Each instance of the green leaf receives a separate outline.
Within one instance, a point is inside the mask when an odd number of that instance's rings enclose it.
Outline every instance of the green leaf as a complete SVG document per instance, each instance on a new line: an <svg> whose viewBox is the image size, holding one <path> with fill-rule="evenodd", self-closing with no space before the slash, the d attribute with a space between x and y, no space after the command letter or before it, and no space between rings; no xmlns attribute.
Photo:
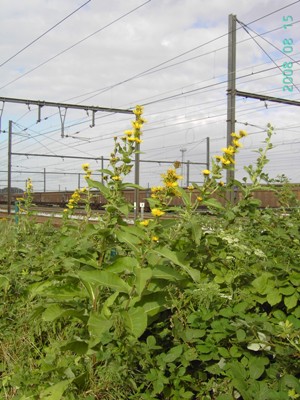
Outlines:
<svg viewBox="0 0 300 400"><path fill-rule="evenodd" d="M145 189L141 186L137 184L126 182L122 182L121 186L120 184L121 188L122 189L131 188L135 188L140 190L144 190Z"/></svg>
<svg viewBox="0 0 300 400"><path fill-rule="evenodd" d="M143 291L150 280L152 276L152 270L149 268L136 268L135 270L136 280L134 286L135 284L135 288L139 296L141 296Z"/></svg>
<svg viewBox="0 0 300 400"><path fill-rule="evenodd" d="M125 324L126 327L129 333L131 333L134 337L139 338L145 331L147 327L147 314L144 309L143 307L135 307L137 308L132 308L127 311L123 311L122 314Z"/></svg>
<svg viewBox="0 0 300 400"><path fill-rule="evenodd" d="M299 295L296 293L295 293L291 296L285 297L284 299L284 303L288 309L294 308L298 303Z"/></svg>
<svg viewBox="0 0 300 400"><path fill-rule="evenodd" d="M154 250L156 253L167 259L177 265L181 267L195 282L199 282L200 278L200 273L199 271L192 268L186 263L182 260L181 259L181 254L170 250L166 247L162 247Z"/></svg>
<svg viewBox="0 0 300 400"><path fill-rule="evenodd" d="M246 332L242 329L238 329L236 333L237 338L239 342L241 342L245 340L246 336Z"/></svg>
<svg viewBox="0 0 300 400"><path fill-rule="evenodd" d="M67 380L61 381L48 388L44 390L40 393L40 399L43 400L61 400L64 393L73 379L69 379Z"/></svg>
<svg viewBox="0 0 300 400"><path fill-rule="evenodd" d="M140 245L141 241L142 240L135 235L129 232L128 232L121 230L117 230L115 234L116 234L117 239L121 242L126 243L135 253L139 253L139 247L136 246L139 245Z"/></svg>
<svg viewBox="0 0 300 400"><path fill-rule="evenodd" d="M260 378L264 372L265 370L265 365L266 363L264 359L256 357L254 357L250 359L249 364L249 369L250 377L255 380Z"/></svg>
<svg viewBox="0 0 300 400"><path fill-rule="evenodd" d="M170 281L176 281L183 280L184 278L180 273L170 266L166 265L157 265L152 271L152 276L153 278L162 279Z"/></svg>
<svg viewBox="0 0 300 400"><path fill-rule="evenodd" d="M183 347L182 345L178 345L176 346L171 348L169 352L165 355L164 360L164 362L169 363L174 361L180 357L183 351Z"/></svg>
<svg viewBox="0 0 300 400"><path fill-rule="evenodd" d="M271 273L265 272L266 273L262 273L262 275L255 279L252 283L252 285L256 288L259 293L263 294L269 285L270 285L269 278L273 277L273 275Z"/></svg>
<svg viewBox="0 0 300 400"><path fill-rule="evenodd" d="M167 308L166 295L166 293L162 292L155 292L157 293L152 293L148 295L144 295L141 300L136 305L143 307L144 310L150 318L156 315Z"/></svg>
<svg viewBox="0 0 300 400"><path fill-rule="evenodd" d="M278 290L277 289L273 289L273 291L269 293L268 292L267 299L268 303L272 306L277 304L281 302L282 298L282 296Z"/></svg>
<svg viewBox="0 0 300 400"><path fill-rule="evenodd" d="M102 195L106 198L108 198L109 197L111 192L110 189L103 184L101 182L90 179L86 179L87 182L89 186L90 187L98 189Z"/></svg>
<svg viewBox="0 0 300 400"><path fill-rule="evenodd" d="M105 271L108 271L116 273L124 273L133 272L134 267L138 267L138 262L135 258L125 256L127 257L119 257L109 266L105 268Z"/></svg>
<svg viewBox="0 0 300 400"><path fill-rule="evenodd" d="M62 308L57 304L52 304L54 305L50 305L43 313L42 316L44 321L48 321L51 322L58 318L62 316L65 310Z"/></svg>
<svg viewBox="0 0 300 400"><path fill-rule="evenodd" d="M224 208L222 204L217 200L213 198L209 198L211 199L202 200L204 201L200 204L206 206L209 208L211 208L219 210L224 210Z"/></svg>
<svg viewBox="0 0 300 400"><path fill-rule="evenodd" d="M5 291L7 291L10 285L10 281L9 280L6 276L2 275L0 275L0 288L1 288Z"/></svg>
<svg viewBox="0 0 300 400"><path fill-rule="evenodd" d="M106 318L98 313L92 312L88 321L88 325L90 334L91 336L101 338L101 336L105 333L109 331L113 324L112 320Z"/></svg>
<svg viewBox="0 0 300 400"><path fill-rule="evenodd" d="M131 287L122 279L116 274L112 272L108 271L99 271L78 271L78 276L84 281L94 284L98 284L105 287L121 292L129 293L131 291Z"/></svg>
<svg viewBox="0 0 300 400"><path fill-rule="evenodd" d="M76 354L81 355L87 354L86 353L88 349L88 345L86 342L82 341L70 341L65 345L61 346L61 350L64 351L70 350L71 351Z"/></svg>
<svg viewBox="0 0 300 400"><path fill-rule="evenodd" d="M288 287L283 287L279 288L280 293L281 293L286 296L290 296L294 294L296 290L293 286L286 286Z"/></svg>

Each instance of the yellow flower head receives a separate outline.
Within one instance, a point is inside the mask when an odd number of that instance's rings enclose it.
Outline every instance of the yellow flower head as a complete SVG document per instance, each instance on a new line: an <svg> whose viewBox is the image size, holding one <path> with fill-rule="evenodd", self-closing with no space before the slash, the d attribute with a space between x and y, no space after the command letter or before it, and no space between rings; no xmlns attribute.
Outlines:
<svg viewBox="0 0 300 400"><path fill-rule="evenodd" d="M206 176L210 175L211 171L207 169L203 169L205 170L202 170L202 174Z"/></svg>
<svg viewBox="0 0 300 400"><path fill-rule="evenodd" d="M143 220L145 221L141 221L140 224L142 226L143 226L147 227L149 224L149 220Z"/></svg>
<svg viewBox="0 0 300 400"><path fill-rule="evenodd" d="M231 136L236 139L240 139L241 137L239 134L235 133L231 133Z"/></svg>
<svg viewBox="0 0 300 400"><path fill-rule="evenodd" d="M239 141L238 139L233 139L233 145L238 148L242 147L242 145Z"/></svg>
<svg viewBox="0 0 300 400"><path fill-rule="evenodd" d="M142 115L143 113L143 107L139 105L137 105L135 109L133 111L134 114L138 116Z"/></svg>
<svg viewBox="0 0 300 400"><path fill-rule="evenodd" d="M247 136L247 132L243 130L240 130L239 133L240 137L244 137Z"/></svg>
<svg viewBox="0 0 300 400"><path fill-rule="evenodd" d="M84 171L88 171L89 169L90 164L88 163L84 163L83 165L82 163L82 168Z"/></svg>
<svg viewBox="0 0 300 400"><path fill-rule="evenodd" d="M190 191L193 191L194 190L194 186L192 185L190 185L186 188Z"/></svg>
<svg viewBox="0 0 300 400"><path fill-rule="evenodd" d="M159 217L165 214L165 212L157 208L155 208L151 210L152 215L156 217Z"/></svg>
<svg viewBox="0 0 300 400"><path fill-rule="evenodd" d="M130 137L131 136L133 135L133 131L131 130L126 130L124 133L125 135Z"/></svg>
<svg viewBox="0 0 300 400"><path fill-rule="evenodd" d="M229 155L233 155L234 154L236 150L231 146L227 147L229 148L222 148L222 150L225 154Z"/></svg>
<svg viewBox="0 0 300 400"><path fill-rule="evenodd" d="M142 126L142 124L138 121L132 121L133 128L137 130L140 130Z"/></svg>
<svg viewBox="0 0 300 400"><path fill-rule="evenodd" d="M154 193L163 191L163 187L161 186L156 186L158 187L153 187L151 188L151 192L153 192Z"/></svg>
<svg viewBox="0 0 300 400"><path fill-rule="evenodd" d="M201 196L198 196L197 199L200 203L203 199Z"/></svg>
<svg viewBox="0 0 300 400"><path fill-rule="evenodd" d="M112 180L117 181L121 181L121 177L118 175L115 176L114 177L113 175Z"/></svg>
<svg viewBox="0 0 300 400"><path fill-rule="evenodd" d="M152 238L152 241L157 242L159 241L159 238L156 236L152 236L151 240Z"/></svg>
<svg viewBox="0 0 300 400"><path fill-rule="evenodd" d="M228 159L223 158L222 160L222 164L225 165L225 166L230 164L232 162Z"/></svg>

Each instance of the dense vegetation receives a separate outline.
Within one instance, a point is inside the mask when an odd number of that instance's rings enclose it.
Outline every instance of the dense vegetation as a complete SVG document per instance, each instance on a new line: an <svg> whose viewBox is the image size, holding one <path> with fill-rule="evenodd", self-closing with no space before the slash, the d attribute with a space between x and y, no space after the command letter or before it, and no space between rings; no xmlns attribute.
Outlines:
<svg viewBox="0 0 300 400"><path fill-rule="evenodd" d="M104 170L106 185L94 181L88 164L83 165L88 187L75 192L64 213L64 222L60 229L55 229L49 224L37 224L25 213L30 213L32 182L28 181L26 195L22 201L22 211L18 224L1 220L0 255L0 399L94 400L99 399L149 399L286 400L300 398L299 370L300 358L299 256L300 232L300 207L289 208L293 197L287 188L281 194L282 210L260 210L258 202L250 194L268 178L263 171L271 145L272 128L269 127L264 148L259 149L257 163L246 168L250 184L234 181L243 195L239 204L223 206L210 196L216 191L225 196L230 187L222 184L223 171L231 167L245 132L234 134L232 144L212 162L212 169L203 171L204 185L190 187L190 196L179 187L176 168L169 169L163 176L162 186L153 188L151 200L152 218L129 223L128 215L132 208L121 196L121 190L130 185L123 180L131 170L136 143L141 142L142 109L138 106L135 111L137 118L121 140L115 140L109 169ZM87 220L77 222L70 218L80 198L85 197L87 218L91 212L89 205L92 187L99 189L109 201L105 213L95 225ZM180 208L170 207L172 196L181 196L185 206ZM208 216L197 213L198 205L205 205L211 212Z"/></svg>

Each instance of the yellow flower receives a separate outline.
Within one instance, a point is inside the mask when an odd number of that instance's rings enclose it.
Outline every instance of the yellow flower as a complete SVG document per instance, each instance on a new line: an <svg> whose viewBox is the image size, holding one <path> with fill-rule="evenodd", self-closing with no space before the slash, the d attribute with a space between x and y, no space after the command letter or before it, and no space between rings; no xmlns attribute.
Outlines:
<svg viewBox="0 0 300 400"><path fill-rule="evenodd" d="M142 115L143 111L143 107L139 105L137 105L135 109L133 111L134 114L138 116Z"/></svg>
<svg viewBox="0 0 300 400"><path fill-rule="evenodd" d="M84 187L79 190L83 193L84 193L88 190L86 189L88 188Z"/></svg>
<svg viewBox="0 0 300 400"><path fill-rule="evenodd" d="M118 175L115 176L114 177L113 175L112 180L117 181L121 181L121 177Z"/></svg>
<svg viewBox="0 0 300 400"><path fill-rule="evenodd" d="M192 185L190 185L186 188L191 191L194 190L194 186Z"/></svg>
<svg viewBox="0 0 300 400"><path fill-rule="evenodd" d="M88 171L89 169L90 164L88 163L84 163L83 165L82 163L82 168L84 171Z"/></svg>
<svg viewBox="0 0 300 400"><path fill-rule="evenodd" d="M152 236L151 240L152 238L152 241L157 242L159 241L159 238L156 236Z"/></svg>
<svg viewBox="0 0 300 400"><path fill-rule="evenodd" d="M222 164L226 165L225 166L230 164L232 162L228 159L223 158L222 163Z"/></svg>
<svg viewBox="0 0 300 400"><path fill-rule="evenodd" d="M247 132L243 130L241 130L239 131L240 137L244 137L247 136Z"/></svg>
<svg viewBox="0 0 300 400"><path fill-rule="evenodd" d="M240 139L241 137L239 134L235 133L231 133L231 135L233 138Z"/></svg>
<svg viewBox="0 0 300 400"><path fill-rule="evenodd" d="M142 124L138 121L132 121L133 128L137 130L140 130L142 126Z"/></svg>
<svg viewBox="0 0 300 400"><path fill-rule="evenodd" d="M220 186L224 186L226 184L222 181L220 181L219 184Z"/></svg>
<svg viewBox="0 0 300 400"><path fill-rule="evenodd" d="M242 147L242 144L237 140L239 139L234 139L233 142L234 146L237 147Z"/></svg>
<svg viewBox="0 0 300 400"><path fill-rule="evenodd" d="M153 187L151 188L151 192L152 192L154 193L159 192L163 190L163 187L161 186L156 186L158 187Z"/></svg>
<svg viewBox="0 0 300 400"><path fill-rule="evenodd" d="M231 146L227 147L229 148L222 148L222 150L225 154L229 155L233 155L235 153L235 149Z"/></svg>
<svg viewBox="0 0 300 400"><path fill-rule="evenodd" d="M151 212L153 216L158 217L159 217L165 214L165 212L157 208L153 208Z"/></svg>
<svg viewBox="0 0 300 400"><path fill-rule="evenodd" d="M141 221L140 224L142 226L143 226L147 227L149 224L149 220L143 220L145 221Z"/></svg>
<svg viewBox="0 0 300 400"><path fill-rule="evenodd" d="M198 196L197 199L200 203L203 199L201 196Z"/></svg>
<svg viewBox="0 0 300 400"><path fill-rule="evenodd" d="M211 171L207 169L203 169L205 170L202 170L202 174L207 176L210 175Z"/></svg>
<svg viewBox="0 0 300 400"><path fill-rule="evenodd" d="M127 130L123 133L127 136L132 136L133 135L133 131L129 130Z"/></svg>

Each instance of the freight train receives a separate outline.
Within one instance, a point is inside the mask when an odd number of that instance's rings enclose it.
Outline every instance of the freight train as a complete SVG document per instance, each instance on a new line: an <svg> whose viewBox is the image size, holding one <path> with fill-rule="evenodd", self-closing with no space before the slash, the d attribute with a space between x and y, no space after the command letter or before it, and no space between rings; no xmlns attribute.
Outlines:
<svg viewBox="0 0 300 400"><path fill-rule="evenodd" d="M64 208L73 194L71 191L66 191L62 192L37 192L33 193L33 204L37 206L50 207L60 207ZM277 208L281 206L277 193L266 188L254 191L253 194L253 198L261 200L261 207L264 208L268 207L273 208ZM102 209L106 203L105 197L101 193L94 191L91 205L93 209ZM139 191L139 203L144 205L144 210L149 212L149 205L147 200L151 195L151 189L144 189ZM123 191L124 198L129 202L133 204L135 200L135 191L132 189L127 189ZM294 185L291 192L293 195L294 199L300 201L300 185ZM0 204L7 204L8 194L2 192L0 195ZM22 194L18 193L11 193L11 202L13 205ZM241 197L241 195L238 190L234 190L234 197L236 203ZM174 198L171 204L180 206L181 202L180 198ZM215 196L222 204L225 200L219 196ZM79 207L84 205L84 203L79 203ZM196 198L197 194L195 191L194 195Z"/></svg>

